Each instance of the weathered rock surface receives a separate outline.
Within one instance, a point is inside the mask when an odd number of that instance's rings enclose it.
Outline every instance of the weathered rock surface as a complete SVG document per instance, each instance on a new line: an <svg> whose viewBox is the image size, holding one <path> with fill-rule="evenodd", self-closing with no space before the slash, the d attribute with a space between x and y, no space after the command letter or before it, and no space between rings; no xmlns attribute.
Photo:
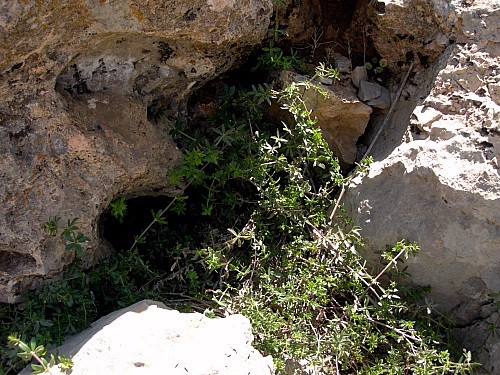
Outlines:
<svg viewBox="0 0 500 375"><path fill-rule="evenodd" d="M493 1L475 1L469 6L456 2L427 1L426 14L438 14L447 24L452 20L457 25L450 37L459 42L451 45L426 69L416 68L417 73L407 86L388 125L375 145L373 155L375 160L367 176L357 179L347 194L346 206L356 222L362 227L367 246L367 256L400 239L417 240L422 249L416 258L406 261L413 283L432 286L432 295L441 308L452 311L463 325L488 316L477 316L482 306L491 303L490 293L500 291L500 185L499 164L500 138L500 107L494 89L500 80L499 70L500 64L500 3ZM404 48L417 48L413 44L423 42L422 35L413 34L420 27L408 21L407 34L415 36L415 40ZM385 7L384 17L396 20L399 10L391 16L391 12L401 6L385 0L393 5ZM380 46L381 55L387 58L388 50L395 54L397 49L393 42ZM400 2L407 9L415 9L424 3L420 0ZM468 334L479 342L485 337L472 326ZM442 28L435 26L426 31L436 37ZM419 22L426 25L429 20L408 11ZM396 91L400 82L396 82L392 91Z"/></svg>
<svg viewBox="0 0 500 375"><path fill-rule="evenodd" d="M485 320L480 320L467 327L453 330L452 334L457 342L463 342L468 348L476 353L477 361L483 365L484 373L495 374L500 373L500 341L497 336L492 332L492 328L496 328L500 326L500 313L493 311L484 311ZM480 308L479 312L482 312Z"/></svg>
<svg viewBox="0 0 500 375"><path fill-rule="evenodd" d="M372 100L378 98L381 94L382 88L383 87L378 84L373 82L364 81L360 81L359 87L358 96L362 101L367 101Z"/></svg>
<svg viewBox="0 0 500 375"><path fill-rule="evenodd" d="M312 110L312 116L317 117L319 125L323 133L325 139L338 158L343 167L353 163L356 159L357 149L356 143L359 137L364 133L372 112L372 108L361 102L356 95L356 90L351 84L350 79L335 82L332 86L321 86L327 92L328 96L326 97L314 90L307 90L304 96L308 108ZM307 80L311 78L287 71L281 74L280 78L282 82L294 82Z"/></svg>
<svg viewBox="0 0 500 375"><path fill-rule="evenodd" d="M158 110L170 117L182 112L184 101L195 88L233 66L237 59L265 36L272 10L271 0L113 1L64 0L66 1L0 2L0 154L0 302L14 301L18 292L58 272L71 261L73 254L65 254L63 242L43 232L40 226L51 217L60 216L63 222L78 216L81 230L92 239L84 259L89 262L109 251L107 246L99 242L98 217L116 196L169 195L174 191L167 185L166 173L178 162L180 155L168 135L169 129L150 120Z"/></svg>
<svg viewBox="0 0 500 375"><path fill-rule="evenodd" d="M368 81L368 78L367 71L365 66L357 66L352 70L351 74L351 78L352 82L355 86L359 88L361 80L362 81Z"/></svg>
<svg viewBox="0 0 500 375"><path fill-rule="evenodd" d="M224 318L210 319L200 313L183 313L169 309L163 303L145 300L124 309L112 313L98 320L87 330L66 340L64 344L57 349L60 355L72 356L74 365L72 375L143 374L182 374L205 375L209 374L230 375L258 375L273 374L273 362L270 356L264 357L252 347L253 337L249 320L241 315L234 315ZM58 368L51 368L51 374L62 374ZM30 370L26 369L20 374L31 374Z"/></svg>
<svg viewBox="0 0 500 375"><path fill-rule="evenodd" d="M350 40L354 40L353 48L361 52L365 51L370 58L375 53L388 60L388 68L393 71L399 71L406 63L414 60L420 65L425 66L436 59L444 50L449 43L452 29L456 26L450 16L453 3L459 3L458 1L436 0L381 0L379 1L364 1L357 7L353 20L346 35L350 35Z"/></svg>

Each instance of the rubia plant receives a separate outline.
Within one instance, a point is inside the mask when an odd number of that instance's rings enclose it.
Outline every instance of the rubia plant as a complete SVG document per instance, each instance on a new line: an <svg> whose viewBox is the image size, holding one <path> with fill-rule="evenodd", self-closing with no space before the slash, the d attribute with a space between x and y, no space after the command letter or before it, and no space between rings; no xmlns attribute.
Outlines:
<svg viewBox="0 0 500 375"><path fill-rule="evenodd" d="M42 345L37 345L36 341L32 339L29 344L23 341L15 335L12 335L8 338L10 346L18 348L19 352L17 354L18 357L27 362L35 361L35 363L31 363L31 367L34 375L46 373L50 373L50 368L57 365L62 372L66 373L70 373L73 366L72 359L65 356L54 356L53 354L47 355L47 349Z"/></svg>
<svg viewBox="0 0 500 375"><path fill-rule="evenodd" d="M279 45L279 38L286 35L284 30L280 29L280 21L283 13L287 6L287 2L283 0L273 0L274 8L273 27L269 29L269 33L270 37L267 46L262 48L262 53L258 59L258 63L256 68L263 67L270 70L281 69L287 70L291 68L295 68L301 66L303 62L296 51L291 47L288 55Z"/></svg>
<svg viewBox="0 0 500 375"><path fill-rule="evenodd" d="M305 362L322 373L401 374L470 373L473 367L469 353L461 354L455 362L447 345L445 332L432 310L404 299L408 292L401 292L396 280L404 271L399 268L405 258L417 252L418 246L408 241L400 241L382 255L386 265L375 277L369 272L361 255L362 241L358 228L352 225L335 200L337 192L343 188L349 179L342 174L338 162L327 145L303 98L304 90L317 90L325 96L325 91L312 80L293 83L266 96L237 92L229 87L220 107L225 109L216 120L221 122L218 127L212 128L212 137L196 137L186 151L186 157L180 168L172 175L174 182L187 181L198 189L202 208L192 205L176 210L177 215L196 210L215 219L230 212L228 235L221 235L220 228L207 228L198 239L180 240L172 269L178 280L188 280L187 292L201 293L208 288L219 306L218 313L242 313L251 319L258 348L274 357L279 372L283 372L287 361L294 363ZM255 103L268 101L272 97L294 117L293 124L267 124L261 115L252 115ZM336 78L337 72L322 64L316 71L316 76ZM242 181L252 187L245 196L235 194L234 189L242 186ZM362 173L369 163L363 160L357 170ZM183 204L189 201L183 193Z"/></svg>
<svg viewBox="0 0 500 375"><path fill-rule="evenodd" d="M111 215L115 218L121 223L122 223L127 211L127 205L124 197L120 197L110 203L109 207Z"/></svg>
<svg viewBox="0 0 500 375"><path fill-rule="evenodd" d="M323 138L303 98L303 89L319 89L309 81L294 83L275 93L277 101L294 116L295 122L277 129L274 134L261 132L254 136L259 149L251 180L258 192L259 202L247 224L216 250L206 251L213 256L220 253L219 265L227 280L239 280L226 283L227 290L219 290L217 299L227 311L243 313L251 319L259 347L265 352L273 355L279 370L283 370L287 359L303 360L324 373L402 374L407 373L429 374L440 373L465 373L471 370L470 354L461 357L459 361L453 362L447 349L438 349L443 337L432 327L430 316L414 314L415 307L402 300L396 282L382 279L387 270L397 270L398 263L418 250L416 245L406 241L399 242L394 248L384 254L387 265L375 278L369 273L359 253L362 241L357 228L341 215L333 216L327 213L335 203L335 194L346 182L336 160ZM326 74L320 70L317 75Z"/></svg>
<svg viewBox="0 0 500 375"><path fill-rule="evenodd" d="M88 277L81 269L81 260L77 257L83 253L83 246L90 240L80 230L77 224L78 218L68 220L65 227L59 228L60 217L55 216L50 218L41 228L54 237L61 231L60 235L66 244L65 251L74 251L77 256L75 260L63 274L60 280L55 281L45 287L42 291L28 292L19 308L11 305L0 306L0 338L8 340L8 345L4 348L0 343L0 372L10 373L19 370L21 364L19 360L28 361L35 360L31 365L34 374L45 373L50 373L50 368L56 364L62 371L70 371L72 364L71 359L61 356L47 355L47 345L60 344L66 334L76 333L85 328L92 322L96 315L96 307L94 301L94 296L89 286ZM16 331L20 334L11 334Z"/></svg>
<svg viewBox="0 0 500 375"><path fill-rule="evenodd" d="M258 349L274 357L278 371L283 372L287 361L293 363L305 362L325 374L454 374L471 372L472 366L468 353L454 361L446 343L446 331L431 310L414 302L420 292L412 292L398 286L397 279L405 273L400 267L405 258L417 251L417 245L402 240L384 254L385 265L380 273L372 276L359 252L363 245L359 229L352 225L337 202L336 195L350 179L342 174L336 159L328 147L303 97L304 90L317 90L326 95L313 78L272 91L269 85L259 84L242 91L228 85L220 100L219 110L193 135L179 125L173 131L185 155L180 167L170 174L170 181L179 187L180 193L164 208L153 213L152 220L135 239L130 248L101 263L92 272L83 272L77 267L60 283L26 302L24 319L17 319L14 314L4 314L9 326L41 343L77 329L96 316L143 298L170 298L193 301L216 314L242 313L251 319ZM266 122L262 107L273 100L293 116L294 122L279 124ZM337 73L323 64L316 71L317 76L335 78ZM68 226L76 236L70 236L68 242L78 238L79 229L70 222ZM365 160L357 170L361 172L368 167ZM216 306L210 306L206 301L212 298Z"/></svg>

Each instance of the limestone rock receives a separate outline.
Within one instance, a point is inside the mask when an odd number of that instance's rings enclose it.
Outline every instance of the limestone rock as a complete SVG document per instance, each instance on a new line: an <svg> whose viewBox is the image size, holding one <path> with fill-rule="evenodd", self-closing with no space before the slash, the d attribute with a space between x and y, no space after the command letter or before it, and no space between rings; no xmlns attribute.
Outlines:
<svg viewBox="0 0 500 375"><path fill-rule="evenodd" d="M406 261L413 284L432 286L432 297L442 309L454 312L464 325L482 317L473 313L489 294L500 290L500 191L499 159L500 143L500 106L495 102L489 86L499 82L500 40L489 37L500 28L500 5L493 1L480 1L471 6L455 4L457 10L449 16L463 28L456 30L456 37L466 43L450 45L428 68L418 70L407 86L387 126L373 149L374 161L367 176L357 179L346 195L346 208L361 227L366 243L366 257L372 259L374 253L399 240L406 239L419 243L422 250L417 256ZM439 13L438 5L444 2L432 1L427 13ZM415 120L426 134L419 134L411 124ZM410 7L417 6L421 1L403 2ZM394 47L388 43L384 50ZM472 327L469 335L475 336ZM427 32L439 32L436 28Z"/></svg>
<svg viewBox="0 0 500 375"><path fill-rule="evenodd" d="M264 357L251 346L253 337L249 320L241 315L234 315L224 318L210 319L199 313L183 313L169 309L162 303L145 300L110 314L98 320L87 330L66 340L62 346L56 349L60 355L73 356L74 367L72 371L72 375L143 374L191 374L195 375L218 374L222 375L245 374L261 375L273 374L273 362L270 356ZM52 375L62 374L58 368L51 368ZM30 374L30 370L26 369L20 374Z"/></svg>
<svg viewBox="0 0 500 375"><path fill-rule="evenodd" d="M360 101L356 95L356 90L348 81L344 82L340 81L331 86L325 86L321 87L328 93L327 99L314 90L308 90L304 97L309 109L312 109L312 116L316 116L324 137L335 154L339 159L343 167L353 163L356 158L357 150L356 143L358 139L364 132L368 123L372 109ZM283 83L287 83L310 79L296 73L287 71L280 74L280 79Z"/></svg>
<svg viewBox="0 0 500 375"><path fill-rule="evenodd" d="M81 231L92 239L83 259L89 263L109 252L109 246L100 239L98 219L111 201L119 196L130 198L143 195L172 195L175 189L167 184L166 173L179 162L180 154L168 135L169 127L154 122L154 114L160 111L171 117L181 116L187 99L193 90L231 67L266 35L272 8L272 0L188 0L158 1L154 0L92 1L63 0L55 2L0 2L0 154L0 302L14 302L19 292L59 273L72 260L73 254L65 253L63 241L42 231L41 227L50 217L59 216L63 225L69 219L78 218Z"/></svg>
<svg viewBox="0 0 500 375"><path fill-rule="evenodd" d="M384 87L381 87L381 91L380 96L374 99L368 101L367 104L372 107L380 109L387 109L390 107L391 103L391 98L390 93L388 89Z"/></svg>
<svg viewBox="0 0 500 375"><path fill-rule="evenodd" d="M366 67L364 66L358 66L352 70L351 75L351 79L354 85L355 86L359 88L361 80L362 81L368 81L368 77Z"/></svg>
<svg viewBox="0 0 500 375"><path fill-rule="evenodd" d="M442 113L431 107L417 106L414 111L412 115L411 124L415 126L422 131L430 131L430 127L434 122L438 120L442 117Z"/></svg>
<svg viewBox="0 0 500 375"><path fill-rule="evenodd" d="M466 327L457 329L452 332L452 336L459 342L463 342L468 349L477 353L477 361L482 364L484 369L490 374L498 374L500 369L500 342L495 334L492 334L492 329L494 326L497 330L500 325L500 312L493 312L490 316L483 320L480 320Z"/></svg>
<svg viewBox="0 0 500 375"><path fill-rule="evenodd" d="M344 56L339 55L335 57L334 62L334 66L338 71L340 73L350 74L352 69L352 63L350 59Z"/></svg>
<svg viewBox="0 0 500 375"><path fill-rule="evenodd" d="M364 81L360 81L358 96L362 101L369 101L378 98L381 94L382 90L382 86L376 83L372 82Z"/></svg>

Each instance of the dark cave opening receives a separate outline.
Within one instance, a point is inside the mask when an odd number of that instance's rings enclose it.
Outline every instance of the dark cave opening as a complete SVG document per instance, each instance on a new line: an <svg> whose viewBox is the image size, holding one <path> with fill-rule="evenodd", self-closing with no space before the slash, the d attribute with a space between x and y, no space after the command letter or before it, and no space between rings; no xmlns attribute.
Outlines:
<svg viewBox="0 0 500 375"><path fill-rule="evenodd" d="M125 200L127 208L125 215L121 223L117 218L113 217L109 208L102 213L99 222L99 227L100 237L105 239L112 245L115 250L120 251L128 249L133 245L135 236L139 236L144 229L150 224L153 219L152 212L157 212L163 209L170 203L173 198L166 196L144 196Z"/></svg>

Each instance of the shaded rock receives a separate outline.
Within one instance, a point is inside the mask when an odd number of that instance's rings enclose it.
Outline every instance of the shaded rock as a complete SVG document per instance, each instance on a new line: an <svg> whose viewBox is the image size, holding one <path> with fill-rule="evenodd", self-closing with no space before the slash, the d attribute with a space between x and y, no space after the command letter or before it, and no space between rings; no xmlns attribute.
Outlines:
<svg viewBox="0 0 500 375"><path fill-rule="evenodd" d="M452 337L459 342L463 343L466 349L473 352L478 362L482 364L483 373L494 374L498 374L500 369L500 342L497 335L492 332L500 327L500 312L494 312L485 319L463 328L455 329L452 332Z"/></svg>
<svg viewBox="0 0 500 375"><path fill-rule="evenodd" d="M387 109L390 107L391 103L391 98L390 93L388 89L382 86L381 88L381 92L380 96L365 103L372 107L380 109Z"/></svg>
<svg viewBox="0 0 500 375"><path fill-rule="evenodd" d="M390 0L364 2L365 6L359 6L356 10L353 20L346 34L351 36L351 44L354 49L361 52L365 51L368 57L372 57L378 54L388 62L388 68L392 71L399 71L404 64L413 61L424 66L433 61L443 52L452 37L452 30L454 26L454 21L451 17L456 1L430 0L414 0L408 1ZM360 39L352 41L352 35L359 35ZM365 41L370 40L365 44L362 37L363 32ZM366 44L371 45L367 51Z"/></svg>
<svg viewBox="0 0 500 375"><path fill-rule="evenodd" d="M499 41L481 40L492 32L485 29L500 25L500 10L497 3L486 1L456 11L455 18L468 17L476 22L466 27L474 30L466 44L451 45L429 68L418 71L407 86L387 126L373 149L374 162L365 177L357 179L346 195L346 208L361 227L366 242L366 257L376 263L374 252L379 251L401 239L416 241L422 249L418 255L405 262L414 284L432 286L432 296L442 309L456 312L462 321L473 318L474 302L481 304L485 295L500 290L500 182L498 161L500 128L500 107L493 101L487 86L490 82L499 82ZM427 133L424 140L411 126L412 116ZM483 77L478 88L474 76ZM478 293L474 285L485 285ZM464 300L469 307L463 308Z"/></svg>
<svg viewBox="0 0 500 375"><path fill-rule="evenodd" d="M368 81L368 76L367 71L365 66L359 66L355 68L354 68L351 73L351 78L352 82L355 86L359 88L361 80L362 81Z"/></svg>
<svg viewBox="0 0 500 375"><path fill-rule="evenodd" d="M87 330L66 340L64 344L56 349L60 355L72 356L74 364L72 375L94 374L98 375L111 374L192 374L196 375L215 374L251 374L258 375L273 374L273 362L270 356L264 357L251 346L253 337L249 320L241 315L233 315L225 318L211 319L199 313L183 313L169 309L163 303L145 300L124 309L112 313L98 320ZM58 368L51 368L51 374L62 374ZM30 370L26 369L20 374L31 374Z"/></svg>
<svg viewBox="0 0 500 375"><path fill-rule="evenodd" d="M334 66L338 71L339 73L343 73L350 74L351 72L352 67L352 63L350 59L344 56L339 55L334 58Z"/></svg>
<svg viewBox="0 0 500 375"><path fill-rule="evenodd" d="M345 38L349 37L350 46L353 50L371 57L378 55L387 60L389 70L393 72L404 71L410 62L415 61L417 71L421 67L427 67L439 57L450 44L457 43L466 43L472 37L481 48L498 39L498 25L492 14L498 11L499 3L495 0L476 0L469 3L459 0L409 0L405 1L395 0L382 0L378 1L365 1L357 7L351 23L345 34ZM484 23L478 28L480 22Z"/></svg>
<svg viewBox="0 0 500 375"><path fill-rule="evenodd" d="M293 40L294 44L299 44L310 43L313 38L317 37L317 25L314 20L321 19L322 12L320 0L307 0L307 2L293 0L287 3L286 10L278 6L282 15L282 19L280 19L280 28L286 31L287 38Z"/></svg>
<svg viewBox="0 0 500 375"><path fill-rule="evenodd" d="M382 90L382 86L376 83L365 81L360 81L358 96L362 101L369 101L378 98L381 94Z"/></svg>
<svg viewBox="0 0 500 375"><path fill-rule="evenodd" d="M113 200L120 196L130 198L146 195L173 195L177 190L168 184L166 175L178 162L181 155L169 137L169 125L155 122L156 113L173 119L183 114L187 99L196 88L230 68L266 35L272 8L271 0L216 1L176 0L167 2L130 0L97 2L66 0L55 2L0 3L0 150L0 260L9 259L0 264L0 302L15 302L19 293L59 273L73 258L73 254L65 253L63 241L44 232L40 227L51 217L59 216L63 225L68 219L78 218L81 231L91 239L83 259L89 264L110 252L110 246L99 238L99 216Z"/></svg>
<svg viewBox="0 0 500 375"><path fill-rule="evenodd" d="M331 86L325 86L321 87L329 94L326 98L314 90L308 90L304 97L309 108L312 109L312 116L317 117L319 125L323 133L325 139L338 158L344 168L355 161L357 152L356 143L358 139L364 132L368 123L372 109L360 101L356 95L356 90L348 81L336 83ZM306 80L310 78L293 72L286 71L281 73L280 79L284 84L296 81Z"/></svg>

